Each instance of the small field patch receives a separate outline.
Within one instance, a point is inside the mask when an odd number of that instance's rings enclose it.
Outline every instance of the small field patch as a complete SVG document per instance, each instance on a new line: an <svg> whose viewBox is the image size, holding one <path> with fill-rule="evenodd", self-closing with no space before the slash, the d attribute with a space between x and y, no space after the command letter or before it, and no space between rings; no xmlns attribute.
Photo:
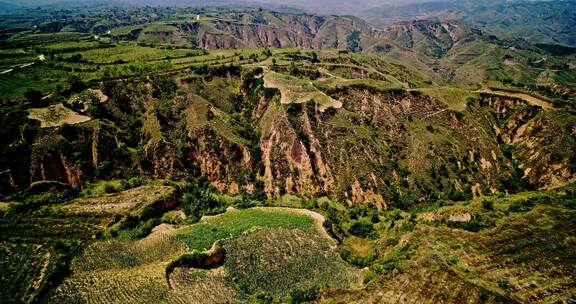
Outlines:
<svg viewBox="0 0 576 304"><path fill-rule="evenodd" d="M179 232L179 238L191 248L201 250L210 248L215 241L238 236L244 232L254 227L298 229L309 231L314 230L315 226L314 219L309 216L285 210L270 210L245 209L246 210L231 210L221 215L212 217L192 226L185 228Z"/></svg>
<svg viewBox="0 0 576 304"><path fill-rule="evenodd" d="M313 85L311 81L270 71L264 77L265 84L263 85L267 88L276 88L280 90L281 94L281 104L300 103L304 103L313 100L320 106L320 111L324 111L328 108L338 108L342 107L342 103L332 98L319 90Z"/></svg>
<svg viewBox="0 0 576 304"><path fill-rule="evenodd" d="M131 189L118 193L78 199L67 205L60 207L60 210L71 213L83 213L81 214L92 213L98 214L107 213L121 213L135 208L139 206L147 205L168 196L174 192L174 188L169 186L142 186L140 187Z"/></svg>
<svg viewBox="0 0 576 304"><path fill-rule="evenodd" d="M331 247L327 239L320 235L297 229L275 228L263 228L244 234L237 238L226 240L224 244L227 254L225 267L230 277L242 287L243 291L248 293L263 292L277 296L287 296L290 291L298 288L304 290L316 287L327 286L343 288L348 288L358 282L361 277L360 272L346 264Z"/></svg>
<svg viewBox="0 0 576 304"><path fill-rule="evenodd" d="M34 108L28 110L29 114L28 118L40 121L42 128L55 127L61 126L65 124L76 124L86 122L91 120L91 118L87 116L81 115L65 107L61 104L55 104L57 105L52 105L45 108Z"/></svg>

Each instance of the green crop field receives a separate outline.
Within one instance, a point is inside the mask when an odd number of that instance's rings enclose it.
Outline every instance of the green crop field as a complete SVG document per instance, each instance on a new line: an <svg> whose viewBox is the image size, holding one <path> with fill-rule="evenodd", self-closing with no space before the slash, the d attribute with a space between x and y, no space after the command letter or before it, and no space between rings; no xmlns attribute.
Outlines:
<svg viewBox="0 0 576 304"><path fill-rule="evenodd" d="M63 71L49 68L47 67L34 65L26 68L22 68L21 70L3 74L0 75L0 98L13 98L22 97L28 89L35 89L41 91L50 91L54 89L59 85L64 85L67 78L67 73Z"/></svg>
<svg viewBox="0 0 576 304"><path fill-rule="evenodd" d="M148 47L131 44L121 44L117 46L110 48L96 49L84 51L77 53L82 55L82 58L91 62L103 64L106 63L112 63L120 61L126 62L141 61L151 61L178 57L193 56L198 53L198 50L188 49L180 49L170 50L153 47Z"/></svg>
<svg viewBox="0 0 576 304"><path fill-rule="evenodd" d="M215 216L192 226L185 228L178 233L181 240L187 244L190 248L203 250L211 247L215 241L228 238L236 237L253 227L258 227L300 229L310 231L314 229L314 220L308 216L289 211L273 211L253 209L248 209L244 210L236 210L227 212L221 215Z"/></svg>

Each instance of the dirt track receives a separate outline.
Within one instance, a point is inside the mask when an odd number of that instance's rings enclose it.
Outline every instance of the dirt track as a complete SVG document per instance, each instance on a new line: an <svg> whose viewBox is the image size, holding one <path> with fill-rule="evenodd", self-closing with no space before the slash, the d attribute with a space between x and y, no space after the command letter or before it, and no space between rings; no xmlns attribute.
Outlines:
<svg viewBox="0 0 576 304"><path fill-rule="evenodd" d="M486 93L501 96L517 98L521 99L532 105L538 106L548 110L552 110L557 108L553 103L546 101L524 93L519 92L515 92L496 90L489 88L484 88L484 89L476 91L478 93Z"/></svg>

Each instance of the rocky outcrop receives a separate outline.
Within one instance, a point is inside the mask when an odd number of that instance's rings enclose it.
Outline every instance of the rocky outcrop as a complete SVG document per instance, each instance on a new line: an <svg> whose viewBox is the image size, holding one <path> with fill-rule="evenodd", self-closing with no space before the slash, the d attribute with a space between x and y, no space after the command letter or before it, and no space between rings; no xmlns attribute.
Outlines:
<svg viewBox="0 0 576 304"><path fill-rule="evenodd" d="M148 107L127 107L125 111L140 122L135 134L127 134L124 130L97 123L92 126L73 127L62 130L47 130L35 141L30 168L30 180L57 180L81 187L88 178L138 175L159 178L183 180L193 176L203 176L220 191L236 193L244 189L273 198L289 193L310 197L330 194L351 205L370 205L382 210L394 205L446 198L455 200L470 199L491 192L516 190L513 178L522 179L539 188L552 187L574 180L574 125L560 123L546 111L518 100L499 96L483 95L461 112L451 110L441 101L415 91L395 90L381 90L365 86L349 86L325 91L333 98L342 103L342 108L322 111L314 101L297 104L281 104L278 90L265 88L261 78L247 77L237 95L218 101L225 108L227 102L234 103L234 110L224 111L205 98L204 84L185 83L198 91L164 101L146 95ZM237 76L226 74L210 81L239 83ZM139 138L141 150L127 149L125 142L131 138ZM116 124L121 124L125 114L119 113ZM116 101L110 100L106 106L113 106ZM137 105L144 97L134 101Z"/></svg>
<svg viewBox="0 0 576 304"><path fill-rule="evenodd" d="M553 119L555 114L538 107L529 105L523 100L513 98L489 95L485 95L479 105L488 108L493 114L495 118L492 127L499 138L503 143L512 147L511 156L516 163L518 168L523 171L523 175L539 188L548 188L558 186L576 180L576 170L571 164L576 163L576 147L574 143L576 138L572 131L573 126L568 125L562 126Z"/></svg>
<svg viewBox="0 0 576 304"><path fill-rule="evenodd" d="M250 23L230 20L192 21L188 23L178 25L181 31L190 36L196 37L196 42L199 47L207 49L220 48L254 48L268 46L282 48L329 49L334 48L345 49L349 47L348 37L354 32L360 33L367 38L372 35L372 29L369 24L357 18L338 16L324 16L300 14L268 13L258 14L254 12L260 21Z"/></svg>

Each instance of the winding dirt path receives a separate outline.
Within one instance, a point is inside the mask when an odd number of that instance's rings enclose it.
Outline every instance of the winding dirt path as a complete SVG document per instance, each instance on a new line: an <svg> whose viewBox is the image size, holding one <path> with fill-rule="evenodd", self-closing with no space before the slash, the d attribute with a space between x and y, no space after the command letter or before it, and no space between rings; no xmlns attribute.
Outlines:
<svg viewBox="0 0 576 304"><path fill-rule="evenodd" d="M255 207L251 209L256 209L265 211L270 212L279 211L296 213L308 216L314 219L316 228L316 230L322 234L326 239L330 241L330 245L333 250L337 247L337 242L330 236L326 230L323 225L325 218L322 214L306 209L291 208L285 207ZM199 222L203 222L221 215L225 213L211 216L203 216ZM225 210L228 212L239 210L233 207L229 207Z"/></svg>
<svg viewBox="0 0 576 304"><path fill-rule="evenodd" d="M335 240L330 236L323 225L325 218L322 214L306 209L300 209L284 207L256 207L253 209L258 209L268 211L281 211L297 213L311 217L314 219L316 228L325 238L329 240L333 249L336 248L337 244Z"/></svg>
<svg viewBox="0 0 576 304"><path fill-rule="evenodd" d="M521 99L532 105L538 106L548 110L553 110L558 108L552 103L530 95L525 93L517 92L504 91L488 88L484 88L481 90L476 91L476 93L484 93L496 95L501 96L517 98Z"/></svg>

